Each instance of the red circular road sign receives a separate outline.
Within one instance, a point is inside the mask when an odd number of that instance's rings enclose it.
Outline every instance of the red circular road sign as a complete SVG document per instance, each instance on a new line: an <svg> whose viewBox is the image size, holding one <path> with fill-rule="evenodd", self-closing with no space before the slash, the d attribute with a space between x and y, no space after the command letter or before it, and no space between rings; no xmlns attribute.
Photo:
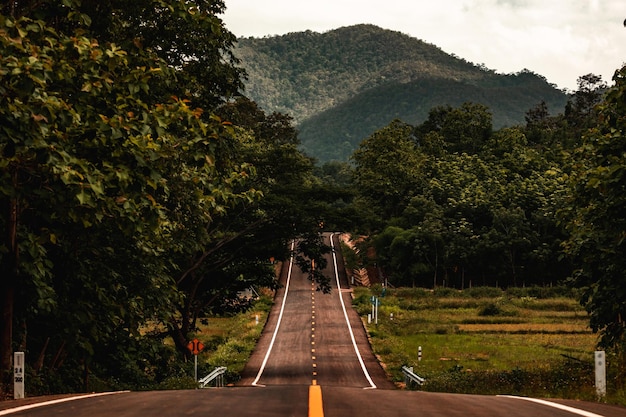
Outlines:
<svg viewBox="0 0 626 417"><path fill-rule="evenodd" d="M187 347L192 354L196 355L204 349L205 345L196 338L187 345Z"/></svg>

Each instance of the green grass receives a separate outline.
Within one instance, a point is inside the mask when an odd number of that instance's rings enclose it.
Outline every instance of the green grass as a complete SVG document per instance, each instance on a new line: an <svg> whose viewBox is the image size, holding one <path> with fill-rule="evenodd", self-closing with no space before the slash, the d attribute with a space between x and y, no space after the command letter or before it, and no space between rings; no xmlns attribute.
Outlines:
<svg viewBox="0 0 626 417"><path fill-rule="evenodd" d="M203 320L206 324L200 324L197 336L205 345L205 350L198 355L199 365L205 373L219 366L224 366L228 368L225 378L227 383L237 382L261 334L273 302L270 294L266 294L256 301L251 309L236 315L223 317L210 317Z"/></svg>
<svg viewBox="0 0 626 417"><path fill-rule="evenodd" d="M402 386L403 376L401 370L402 365L413 366L416 373L428 379L422 389L432 391L483 394L504 394L596 400L593 384L593 353L598 338L589 329L587 315L574 298L563 289L514 291L477 288L461 292L447 290L434 292L422 289L391 289L381 301L378 325L366 324L374 351L396 383ZM271 294L262 297L250 311L227 317L209 317L205 325L201 325L198 337L208 346L199 356L200 365L206 372L217 366L228 366L226 382L236 382L260 336L272 303ZM380 295L380 288L369 289L355 287L353 304L366 323L371 310L370 295ZM607 402L626 405L626 390L615 387L616 359L608 355L609 388ZM422 346L422 360L418 362L418 348Z"/></svg>
<svg viewBox="0 0 626 417"><path fill-rule="evenodd" d="M515 289L507 292L493 288L478 288L462 291L447 289L430 290L401 288L387 291L386 296L380 298L379 324L367 324L367 314L371 312L370 296L381 294L381 288L370 288L355 288L353 304L365 322L371 339L372 347L394 381L399 385L403 385L402 365L412 366L416 373L428 379L423 390L481 394L510 394L595 400L593 358L597 337L589 328L587 315L575 298L576 294L564 288L544 289ZM614 359L608 361L609 380L615 384L609 388L609 402L626 405L624 391L615 380L619 363ZM418 361L418 350L422 347L422 360Z"/></svg>

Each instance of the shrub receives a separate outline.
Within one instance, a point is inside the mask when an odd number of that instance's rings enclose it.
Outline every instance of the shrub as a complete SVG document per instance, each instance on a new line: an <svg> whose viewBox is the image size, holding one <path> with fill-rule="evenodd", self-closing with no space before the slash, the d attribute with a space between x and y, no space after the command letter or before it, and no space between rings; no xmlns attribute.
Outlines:
<svg viewBox="0 0 626 417"><path fill-rule="evenodd" d="M458 297L462 292L453 288L445 287L438 287L436 288L435 288L433 294L437 297L443 298L444 297Z"/></svg>
<svg viewBox="0 0 626 417"><path fill-rule="evenodd" d="M468 295L473 298L493 298L502 297L504 292L500 288L494 287L488 287L483 286L479 287L474 287L463 291Z"/></svg>
<svg viewBox="0 0 626 417"><path fill-rule="evenodd" d="M499 305L495 303L491 302L485 305L479 310L478 315L481 316L495 316L499 315L503 312L502 311Z"/></svg>

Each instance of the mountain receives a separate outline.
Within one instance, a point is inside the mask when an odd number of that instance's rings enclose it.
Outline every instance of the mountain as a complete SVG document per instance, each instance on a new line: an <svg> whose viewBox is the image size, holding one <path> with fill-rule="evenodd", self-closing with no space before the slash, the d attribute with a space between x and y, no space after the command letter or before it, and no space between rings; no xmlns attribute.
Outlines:
<svg viewBox="0 0 626 417"><path fill-rule="evenodd" d="M396 118L415 125L423 123L432 107L447 105L456 107L465 102L482 103L492 109L494 128L525 123L525 113L544 100L552 113L562 112L568 98L567 94L546 81L544 77L526 70L513 74L501 74L444 52L440 48L399 32L387 30L371 25L356 25L321 33L308 31L261 38L240 38L234 52L247 72L246 95L268 112L280 112L292 116L299 129L302 150L322 162L333 160L347 160L363 139Z"/></svg>

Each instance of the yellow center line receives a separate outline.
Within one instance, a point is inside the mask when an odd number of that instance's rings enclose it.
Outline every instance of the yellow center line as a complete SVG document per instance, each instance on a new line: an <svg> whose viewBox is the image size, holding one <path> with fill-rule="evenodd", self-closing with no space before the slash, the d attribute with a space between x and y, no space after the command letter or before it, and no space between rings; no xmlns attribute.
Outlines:
<svg viewBox="0 0 626 417"><path fill-rule="evenodd" d="M313 384L309 388L309 408L308 417L324 417L321 386L317 385L317 381L313 379Z"/></svg>

